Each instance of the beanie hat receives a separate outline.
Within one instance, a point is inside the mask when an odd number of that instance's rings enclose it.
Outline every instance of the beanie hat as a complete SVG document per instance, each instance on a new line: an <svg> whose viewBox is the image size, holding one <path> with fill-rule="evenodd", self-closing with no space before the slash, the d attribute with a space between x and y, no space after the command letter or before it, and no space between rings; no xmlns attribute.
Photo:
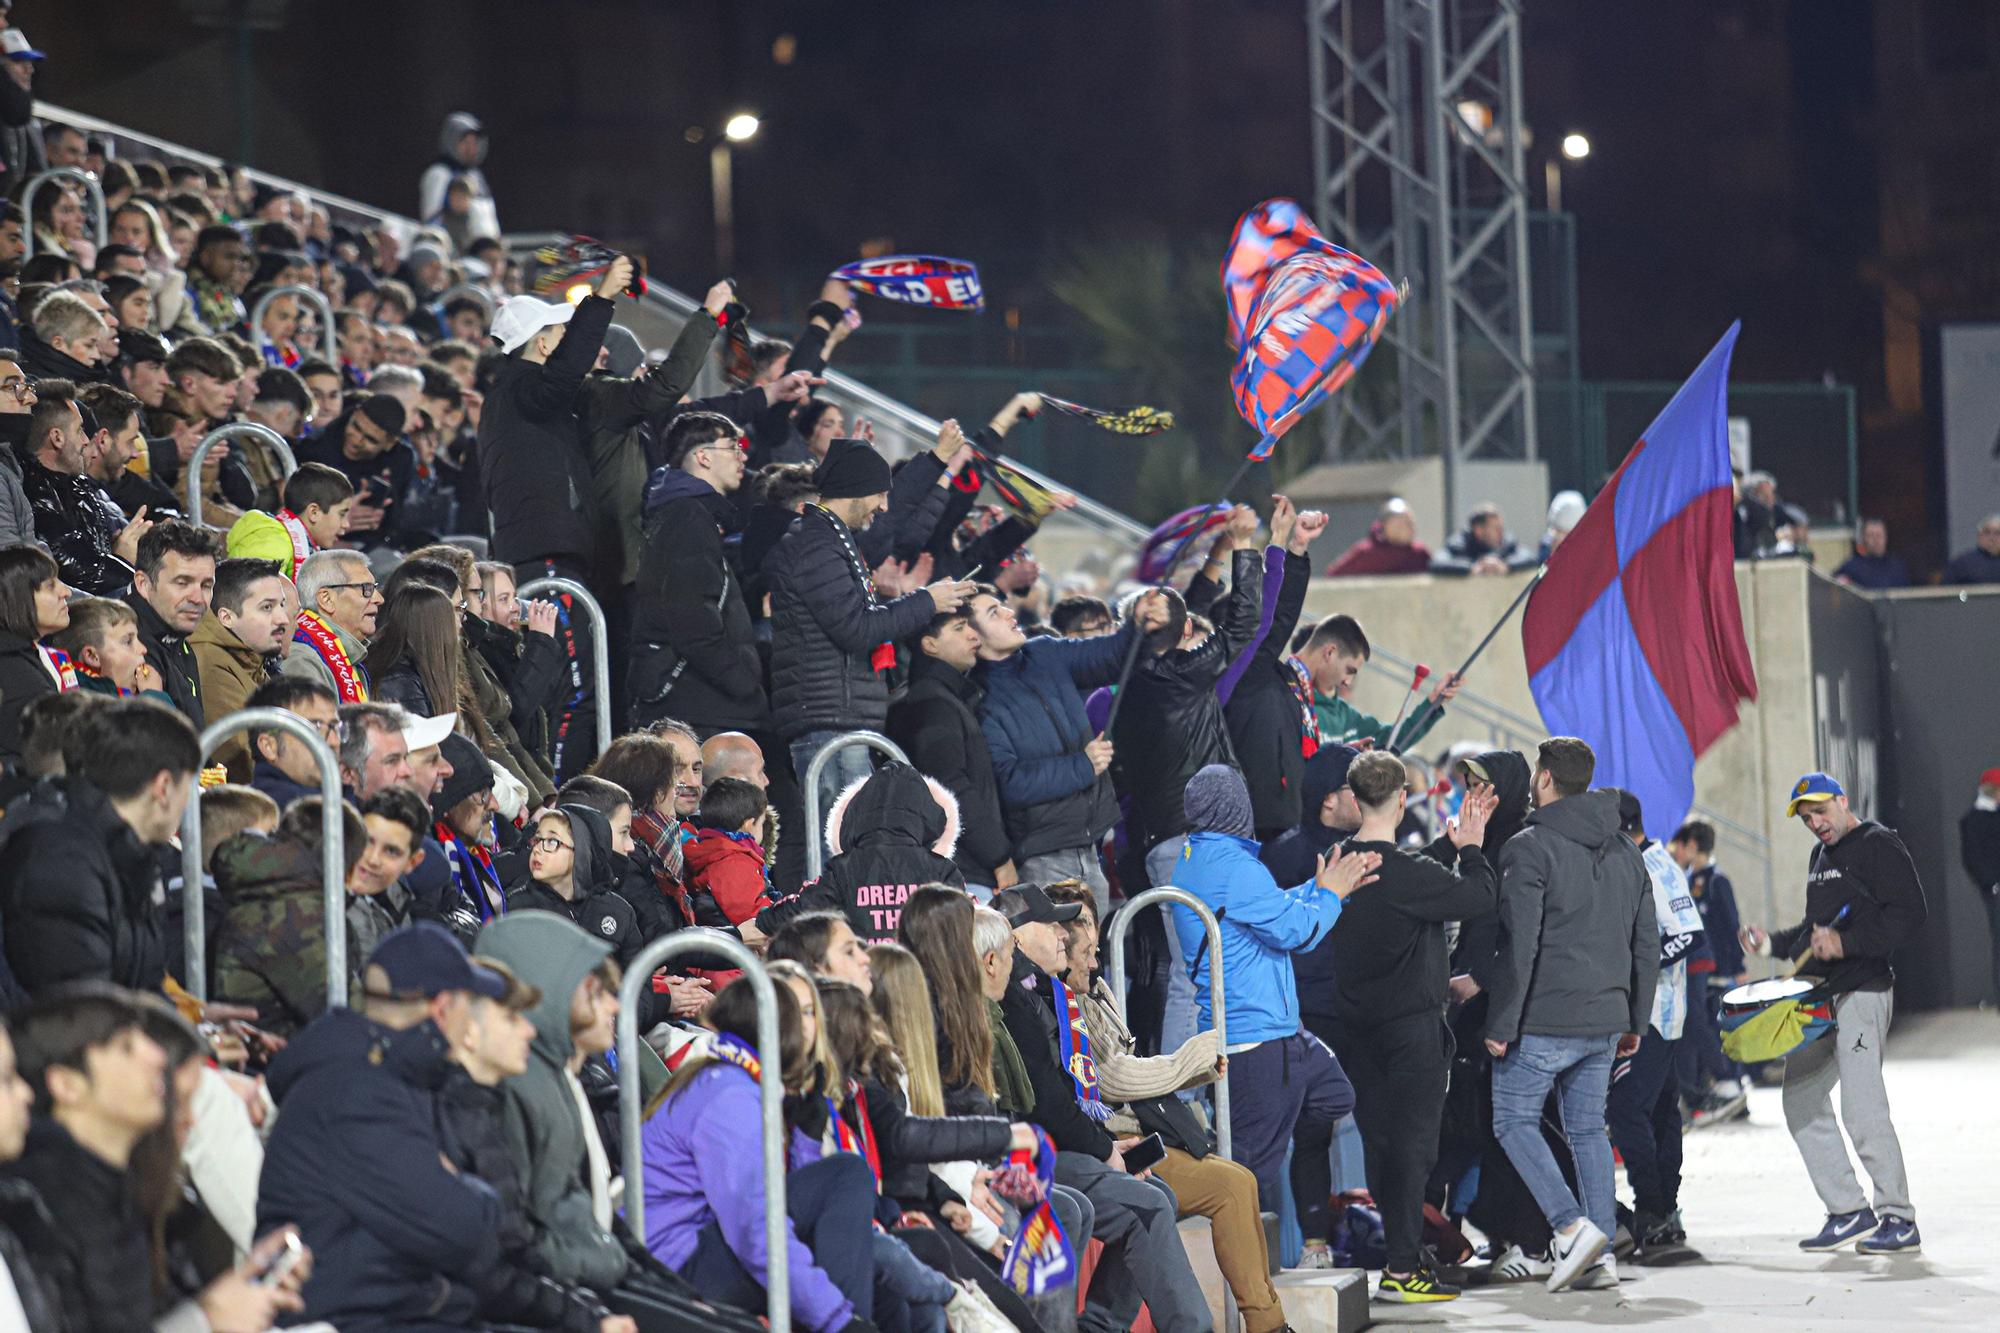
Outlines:
<svg viewBox="0 0 2000 1333"><path fill-rule="evenodd" d="M1203 768L1188 780L1185 789L1185 812L1191 831L1220 833L1241 838L1254 837L1251 801L1243 776L1236 769L1220 764L1211 764Z"/></svg>
<svg viewBox="0 0 2000 1333"><path fill-rule="evenodd" d="M432 799L432 813L439 818L470 796L492 790L496 782L492 764L473 742L462 735L453 733L442 742L442 755L453 771Z"/></svg>
<svg viewBox="0 0 2000 1333"><path fill-rule="evenodd" d="M815 487L823 500L857 498L886 493L890 490L892 475L889 464L874 448L859 439L837 439L832 441L827 453L814 474Z"/></svg>

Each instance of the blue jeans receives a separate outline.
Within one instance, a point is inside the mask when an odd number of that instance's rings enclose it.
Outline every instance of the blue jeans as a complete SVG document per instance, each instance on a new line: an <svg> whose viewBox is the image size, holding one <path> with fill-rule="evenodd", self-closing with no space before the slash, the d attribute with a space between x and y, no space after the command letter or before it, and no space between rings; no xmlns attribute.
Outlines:
<svg viewBox="0 0 2000 1333"><path fill-rule="evenodd" d="M1616 1227L1612 1152L1606 1128L1605 1109L1618 1034L1572 1038L1525 1033L1493 1067L1493 1121L1496 1136L1554 1230L1560 1232L1585 1215L1609 1238ZM1574 1159L1583 1196L1581 1203L1570 1190L1540 1130L1542 1110L1552 1087L1558 1092L1561 1125Z"/></svg>
<svg viewBox="0 0 2000 1333"><path fill-rule="evenodd" d="M907 1326L911 1333L948 1333L944 1308L957 1293L957 1288L947 1277L923 1264L896 1236L875 1230L871 1236L878 1306L882 1307L885 1290L891 1305L899 1303L907 1307Z"/></svg>
<svg viewBox="0 0 2000 1333"><path fill-rule="evenodd" d="M873 750L858 745L838 751L823 768L819 784L819 826L807 830L807 837L823 840L825 827L834 804L843 790L854 782L867 778L873 772ZM806 733L789 742L794 768L802 788L813 758L828 744L845 732L825 730Z"/></svg>

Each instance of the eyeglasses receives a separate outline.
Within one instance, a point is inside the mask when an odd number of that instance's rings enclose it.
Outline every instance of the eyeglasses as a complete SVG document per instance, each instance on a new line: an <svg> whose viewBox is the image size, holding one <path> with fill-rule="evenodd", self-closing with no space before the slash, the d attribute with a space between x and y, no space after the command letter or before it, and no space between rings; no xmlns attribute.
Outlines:
<svg viewBox="0 0 2000 1333"><path fill-rule="evenodd" d="M4 390L20 400L24 400L36 396L36 387L23 377L13 377L0 382L0 390Z"/></svg>
<svg viewBox="0 0 2000 1333"><path fill-rule="evenodd" d="M530 844L534 849L549 853L564 849L574 849L574 844L564 842L559 838L552 835L544 835L532 839Z"/></svg>
<svg viewBox="0 0 2000 1333"><path fill-rule="evenodd" d="M360 590L365 600L374 598L380 591L380 583L372 582L355 582L320 585L325 589L335 590L344 589L351 589Z"/></svg>

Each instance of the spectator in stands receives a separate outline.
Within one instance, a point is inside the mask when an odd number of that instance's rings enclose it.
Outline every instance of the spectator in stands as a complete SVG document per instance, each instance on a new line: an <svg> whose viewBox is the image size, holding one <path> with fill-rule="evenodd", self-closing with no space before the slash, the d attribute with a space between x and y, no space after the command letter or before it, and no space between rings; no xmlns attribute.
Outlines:
<svg viewBox="0 0 2000 1333"><path fill-rule="evenodd" d="M400 517L399 504L408 492L418 463L413 449L401 438L409 419L404 403L386 393L373 393L349 399L349 406L316 435L300 442L296 452L301 462L320 462L345 474L357 495L349 513L346 537L351 545L367 549L384 544Z"/></svg>
<svg viewBox="0 0 2000 1333"><path fill-rule="evenodd" d="M372 642L370 664L371 698L400 705L420 717L431 717L463 707L468 691L458 634L458 615L449 596L431 587L407 585L397 588L382 607L380 626Z"/></svg>
<svg viewBox="0 0 2000 1333"><path fill-rule="evenodd" d="M1503 513L1496 504L1485 502L1468 514L1465 528L1447 541L1445 550L1433 557L1431 568L1436 573L1466 575L1500 574L1532 568L1539 563L1536 554L1520 546L1507 531Z"/></svg>
<svg viewBox="0 0 2000 1333"><path fill-rule="evenodd" d="M89 385L79 392L79 404L98 425L85 454L84 476L90 484L83 494L99 515L99 523L114 539L138 518L155 522L178 514L178 503L169 491L131 469L147 448L141 427L140 401L131 394L110 385Z"/></svg>
<svg viewBox="0 0 2000 1333"><path fill-rule="evenodd" d="M1058 980L1067 970L1067 936L1062 927L1082 910L1075 904L1057 908L1037 884L1025 883L995 894L994 907L1013 927L1016 951L1011 983L999 1005L1034 1092L1034 1121L1048 1133L1058 1151L1055 1170L1057 1182L1082 1193L1095 1208L1094 1236L1108 1247L1088 1291L1085 1321L1108 1328L1130 1328L1142 1299L1160 1333L1208 1328L1210 1317L1177 1232L1176 1209L1169 1190L1127 1174L1122 1153L1140 1141L1138 1136L1116 1141L1104 1127L1105 1109L1087 1106L1095 1091L1080 1088L1061 1034L1070 1025L1054 1006L1066 1003Z"/></svg>
<svg viewBox="0 0 2000 1333"><path fill-rule="evenodd" d="M597 541L583 508L592 483L578 438L577 401L582 381L593 366L614 309L610 300L625 291L635 271L630 260L621 256L608 267L591 296L574 306L518 297L505 304L494 320L494 338L509 359L502 363L482 409L478 446L485 505L493 520L493 557L514 566L519 581L549 576L589 579ZM592 651L566 606L560 614L560 639L571 670L570 691L560 704L550 757L560 778L582 770L596 750Z"/></svg>
<svg viewBox="0 0 2000 1333"><path fill-rule="evenodd" d="M228 530L227 543L230 556L276 561L287 578L296 579L306 560L316 552L333 547L344 534L355 497L353 485L342 472L323 464L306 462L284 480L283 506L275 516L254 510L247 512Z"/></svg>
<svg viewBox="0 0 2000 1333"><path fill-rule="evenodd" d="M1050 627L1060 636L1066 638L1092 638L1114 633L1116 626L1110 607L1100 598L1081 594L1065 597L1056 603L1049 616Z"/></svg>
<svg viewBox="0 0 2000 1333"><path fill-rule="evenodd" d="M1361 751L1347 744L1326 744L1304 765L1300 785L1302 815L1299 825L1263 845L1258 856L1280 884L1297 884L1314 877L1319 860L1360 825L1360 814L1347 780L1349 768ZM1323 944L1294 958L1302 1002L1309 1017L1316 1012L1325 1012L1326 988L1316 983L1331 976L1330 951ZM1324 955L1325 962L1317 975L1309 971L1309 961Z"/></svg>
<svg viewBox="0 0 2000 1333"><path fill-rule="evenodd" d="M216 567L211 606L186 642L194 649L203 709L219 719L244 707L250 697L276 673L274 663L279 650L290 642L293 625L288 581L272 561L224 558ZM215 750L214 761L227 767L232 782L249 783L254 759L248 737L238 734Z"/></svg>
<svg viewBox="0 0 2000 1333"><path fill-rule="evenodd" d="M0 1187L5 1206L0 1208L0 1267L6 1271L0 1281L10 1285L26 1329L59 1329L68 1326L59 1291L53 1279L55 1266L29 1249L29 1240L40 1246L45 1236L47 1206L31 1183L9 1174ZM15 1044L4 1025L0 1025L0 1168L8 1167L22 1156L29 1131L36 1092L20 1072Z"/></svg>
<svg viewBox="0 0 2000 1333"><path fill-rule="evenodd" d="M1947 566L1943 582L1950 585L1966 585L2000 583L2000 512L1986 517L1979 526L1974 547L1954 557Z"/></svg>
<svg viewBox="0 0 2000 1333"><path fill-rule="evenodd" d="M119 334L119 354L113 364L113 382L133 395L144 408L159 408L169 385L166 369L168 354L165 344L155 334L122 328Z"/></svg>
<svg viewBox="0 0 2000 1333"><path fill-rule="evenodd" d="M427 855L425 844L432 823L427 805L408 789L392 787L375 795L359 807L367 835L367 847L348 877L349 900L346 913L350 967L367 958L390 932L408 923L409 888L405 878L422 867Z"/></svg>
<svg viewBox="0 0 2000 1333"><path fill-rule="evenodd" d="M609 944L622 964L635 957L644 943L631 905L617 893L612 856L617 846L611 821L598 811L580 804L565 804L540 815L531 834L524 878L508 886L507 912L532 910L560 914ZM629 847L631 808L629 800L623 804L622 831Z"/></svg>
<svg viewBox="0 0 2000 1333"><path fill-rule="evenodd" d="M82 191L72 182L65 179L39 191L32 202L31 219L36 235L38 252L67 256L87 271L95 259L95 242L87 233Z"/></svg>
<svg viewBox="0 0 2000 1333"><path fill-rule="evenodd" d="M1433 557L1428 547L1416 539L1415 519L1408 504L1399 497L1385 502L1365 537L1355 542L1325 571L1329 577L1392 574L1423 573L1430 569Z"/></svg>
<svg viewBox="0 0 2000 1333"><path fill-rule="evenodd" d="M175 520L153 525L138 544L132 592L125 598L138 615L139 633L149 661L161 675L162 686L177 707L198 728L206 725L196 654L188 640L211 606L217 564L223 552L221 540L209 530Z"/></svg>
<svg viewBox="0 0 2000 1333"><path fill-rule="evenodd" d="M75 670L80 690L110 698L141 694L169 708L173 701L160 689L159 675L145 660L145 650L138 637L137 616L129 604L119 599L83 597L70 600L68 625L48 638L48 645L67 654ZM0 707L4 707L4 692L0 692Z"/></svg>
<svg viewBox="0 0 2000 1333"><path fill-rule="evenodd" d="M313 408L308 425L310 430L322 429L344 411L345 384L338 369L322 360L308 359L299 366L297 372L305 383L313 398Z"/></svg>
<svg viewBox="0 0 2000 1333"><path fill-rule="evenodd" d="M1325 515L1312 510L1300 514L1286 496L1276 496L1271 523L1271 545L1264 560L1264 618L1254 649L1226 694L1225 719L1236 758L1250 785L1255 824L1260 841L1274 838L1300 823L1299 790L1304 762L1316 752L1320 742L1311 696L1317 680L1304 657L1285 654L1298 620L1311 574L1307 553L1326 523Z"/></svg>
<svg viewBox="0 0 2000 1333"><path fill-rule="evenodd" d="M1401 752L1412 748L1429 733L1443 715L1444 707L1457 693L1461 685L1455 675L1443 677L1431 689L1428 699L1398 727L1357 710L1349 701L1346 694L1373 652L1362 626L1351 616L1337 615L1318 622L1297 654L1313 675L1313 701L1320 743L1364 745Z"/></svg>
<svg viewBox="0 0 2000 1333"><path fill-rule="evenodd" d="M4 96L0 96L0 161L5 163L7 192L11 194L48 167L41 128L33 115L33 85L35 70L47 55L33 47L20 29L11 26L0 32L0 57L4 57Z"/></svg>
<svg viewBox="0 0 2000 1333"><path fill-rule="evenodd" d="M732 498L743 481L746 456L737 426L725 417L704 411L679 414L668 429L664 449L666 464L648 487L646 537L640 560L633 627L632 714L635 724L646 725L667 713L690 722L700 733L766 731L771 721L751 619L741 583L725 554L724 537L737 526L738 508Z"/></svg>
<svg viewBox="0 0 2000 1333"><path fill-rule="evenodd" d="M195 732L184 718L145 700L119 700L88 711L73 724L63 743L69 805L61 817L20 828L0 849L0 914L6 921L5 953L16 978L31 995L78 978L106 979L143 991L157 991L165 974L159 903L161 895L156 849L169 845L177 832L201 757Z"/></svg>
<svg viewBox="0 0 2000 1333"><path fill-rule="evenodd" d="M338 711L342 737L339 757L343 784L353 801L363 802L387 787L412 785L409 744L404 734L405 711L392 705L376 703L343 703Z"/></svg>
<svg viewBox="0 0 2000 1333"><path fill-rule="evenodd" d="M969 889L984 901L994 888L1006 888L1018 880L1011 844L1003 818L991 754L977 714L985 693L970 675L980 658L981 639L966 608L936 616L916 640L907 694L890 711L888 732L920 771L933 776L957 796L962 827L954 857Z"/></svg>
<svg viewBox="0 0 2000 1333"><path fill-rule="evenodd" d="M288 805L273 834L246 832L223 842L209 863L224 906L215 930L212 963L215 998L255 1008L260 1028L288 1037L324 1012L327 980L325 891L322 876L322 800L315 794ZM350 875L367 849L367 829L356 809L342 802L343 876Z"/></svg>
<svg viewBox="0 0 2000 1333"><path fill-rule="evenodd" d="M88 142L83 131L74 126L58 122L45 124L43 135L47 164L50 169L67 168L84 169Z"/></svg>
<svg viewBox="0 0 2000 1333"><path fill-rule="evenodd" d="M67 657L42 642L69 624L68 592L54 561L38 547L14 547L0 550L0 759L17 763L21 756L21 723L23 711L37 698L77 688L74 670Z"/></svg>
<svg viewBox="0 0 2000 1333"><path fill-rule="evenodd" d="M475 1327L476 1289L500 1258L495 1232L499 1211L490 1189L453 1169L444 1153L434 1091L445 1076L451 1045L462 1038L473 997L502 998L509 988L500 975L471 963L448 931L425 921L389 934L366 962L362 1012L335 1008L298 1035L271 1065L270 1089L283 1111L268 1141L258 1203L260 1223L291 1219L315 1254L313 1278L306 1286L306 1317L350 1327L382 1322L392 1312L420 1310L437 1328Z"/></svg>
<svg viewBox="0 0 2000 1333"><path fill-rule="evenodd" d="M693 822L696 836L683 848L690 905L697 925L733 927L753 918L770 901L767 856L768 799L760 787L738 778L721 778L709 782Z"/></svg>
<svg viewBox="0 0 2000 1333"><path fill-rule="evenodd" d="M1563 490L1550 501L1545 532L1538 554L1538 562L1546 562L1550 555L1567 537L1581 519L1587 508L1587 503L1578 491Z"/></svg>
<svg viewBox="0 0 2000 1333"><path fill-rule="evenodd" d="M19 364L17 352L0 351L0 548L38 543L33 512L24 491L22 455L27 442L31 416L39 395Z"/></svg>
<svg viewBox="0 0 2000 1333"><path fill-rule="evenodd" d="M294 638L296 647L282 662L284 674L314 680L333 691L342 704L362 702L369 698L368 675L363 663L384 600L365 557L353 551L329 550L312 553L300 567L297 582L301 610Z"/></svg>
<svg viewBox="0 0 2000 1333"><path fill-rule="evenodd" d="M20 332L23 365L38 381L59 380L75 385L110 380L108 358L104 351L110 330L104 318L76 291L55 290L35 306L28 326Z"/></svg>
<svg viewBox="0 0 2000 1333"><path fill-rule="evenodd" d="M450 762L450 774L428 799L434 821L430 839L422 845L427 859L434 853L450 886L454 930L468 924L475 934L479 923L497 917L506 910L506 890L494 861L495 839L494 817L496 769L465 736L446 736L442 747Z"/></svg>
<svg viewBox="0 0 2000 1333"><path fill-rule="evenodd" d="M67 583L93 596L116 596L129 590L139 542L153 524L144 518L112 527L108 507L86 473L93 441L71 383L52 379L38 385L37 401L29 423L29 438L22 457L23 489L33 510L40 543L54 555Z"/></svg>
<svg viewBox="0 0 2000 1333"><path fill-rule="evenodd" d="M253 730L248 735L253 758L250 785L272 797L282 807L301 797L320 792L319 770L306 744L285 732L273 730ZM250 709L273 708L292 713L313 727L338 759L342 738L337 701L332 691L316 680L280 674L263 683L242 705Z"/></svg>
<svg viewBox="0 0 2000 1333"><path fill-rule="evenodd" d="M1900 557L1888 554L1888 535L1885 520L1865 516L1858 525L1854 553L1833 573L1836 580L1861 590L1878 591L1910 587L1908 569Z"/></svg>
<svg viewBox="0 0 2000 1333"><path fill-rule="evenodd" d="M253 272L241 233L232 225L214 224L203 227L195 238L187 279L193 314L208 333L220 333L240 328L246 323L247 315L241 296Z"/></svg>
<svg viewBox="0 0 2000 1333"><path fill-rule="evenodd" d="M129 330L155 332L155 304L152 291L143 277L120 274L106 280L106 298L112 309L118 332ZM128 247L107 247L108 254ZM130 251L134 258L139 258L138 251Z"/></svg>
<svg viewBox="0 0 2000 1333"><path fill-rule="evenodd" d="M481 167L487 152L488 141L481 121L470 113L454 112L445 119L439 138L439 157L426 168L419 183L419 218L428 225L447 222L447 200L452 184L460 184L471 195L461 226L467 238L497 238L501 234L493 199Z"/></svg>
<svg viewBox="0 0 2000 1333"><path fill-rule="evenodd" d="M849 441L830 451L814 475L820 502L809 506L764 563L771 585L773 716L777 730L790 742L794 766L803 782L814 756L837 735L857 729L880 729L887 719L888 676L895 666L895 644L921 629L933 616L962 606L974 590L970 583L943 581L883 603L877 599L859 534L890 508L891 470L879 453L861 441ZM867 774L866 752L849 748L825 767L821 777L821 807L830 806L842 786ZM940 449L956 434L941 434Z"/></svg>

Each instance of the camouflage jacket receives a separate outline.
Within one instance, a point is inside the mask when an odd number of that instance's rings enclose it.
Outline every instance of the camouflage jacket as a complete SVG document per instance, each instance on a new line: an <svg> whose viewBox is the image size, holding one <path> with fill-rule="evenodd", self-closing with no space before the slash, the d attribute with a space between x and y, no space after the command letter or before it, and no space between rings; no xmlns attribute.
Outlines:
<svg viewBox="0 0 2000 1333"><path fill-rule="evenodd" d="M319 852L297 843L249 831L226 840L214 853L213 870L223 902L222 918L213 943L212 994L218 999L257 1007L260 1026L280 1035L289 1035L325 1011L326 987L324 909Z"/></svg>

